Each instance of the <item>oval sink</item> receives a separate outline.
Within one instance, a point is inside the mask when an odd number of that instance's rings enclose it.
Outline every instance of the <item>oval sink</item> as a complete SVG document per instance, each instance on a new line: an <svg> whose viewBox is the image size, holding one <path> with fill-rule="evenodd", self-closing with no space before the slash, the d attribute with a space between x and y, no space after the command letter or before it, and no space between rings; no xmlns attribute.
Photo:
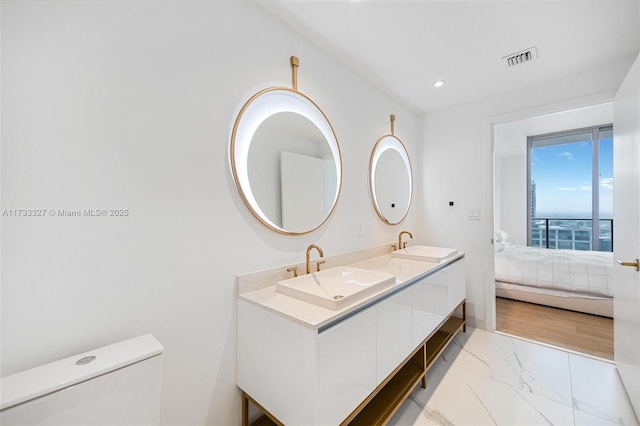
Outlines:
<svg viewBox="0 0 640 426"><path fill-rule="evenodd" d="M386 256L370 259L352 265L356 267L390 274L395 276L397 284L402 283L416 276L423 274L433 267L424 262L406 259L397 258Z"/></svg>
<svg viewBox="0 0 640 426"><path fill-rule="evenodd" d="M458 254L458 250L456 249L428 246L411 246L390 253L392 257L438 263L442 262L454 257Z"/></svg>
<svg viewBox="0 0 640 426"><path fill-rule="evenodd" d="M395 276L385 273L344 266L340 266L277 282L276 291L299 300L329 309L336 310L363 299L396 283Z"/></svg>

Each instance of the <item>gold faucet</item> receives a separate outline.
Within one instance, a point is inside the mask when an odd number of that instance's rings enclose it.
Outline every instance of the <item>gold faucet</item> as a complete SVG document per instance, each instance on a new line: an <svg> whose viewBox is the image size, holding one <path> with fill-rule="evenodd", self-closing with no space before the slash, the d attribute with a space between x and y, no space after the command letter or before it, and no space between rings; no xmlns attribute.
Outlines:
<svg viewBox="0 0 640 426"><path fill-rule="evenodd" d="M407 234L412 240L413 236L409 231L401 231L398 238L398 250L399 250L406 247L406 242L404 242L404 246L402 240L402 235Z"/></svg>
<svg viewBox="0 0 640 426"><path fill-rule="evenodd" d="M318 252L320 257L322 258L323 257L323 253L322 249L318 246L314 244L312 244L307 248L306 253L306 274L310 273L310 256L311 250L315 248ZM317 268L318 271L319 269L319 265L321 262L324 263L324 261L318 261Z"/></svg>
<svg viewBox="0 0 640 426"><path fill-rule="evenodd" d="M294 276L294 277L298 277L298 267L289 267L291 268L287 268L287 272L293 272Z"/></svg>

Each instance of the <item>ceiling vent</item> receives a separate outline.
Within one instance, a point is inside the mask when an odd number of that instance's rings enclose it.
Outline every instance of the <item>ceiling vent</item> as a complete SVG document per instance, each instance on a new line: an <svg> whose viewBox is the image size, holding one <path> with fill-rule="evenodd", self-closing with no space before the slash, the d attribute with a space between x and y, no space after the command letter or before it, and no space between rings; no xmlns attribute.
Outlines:
<svg viewBox="0 0 640 426"><path fill-rule="evenodd" d="M506 66L511 67L531 61L537 59L537 51L535 46L530 48L529 48L519 52L506 56L502 58Z"/></svg>

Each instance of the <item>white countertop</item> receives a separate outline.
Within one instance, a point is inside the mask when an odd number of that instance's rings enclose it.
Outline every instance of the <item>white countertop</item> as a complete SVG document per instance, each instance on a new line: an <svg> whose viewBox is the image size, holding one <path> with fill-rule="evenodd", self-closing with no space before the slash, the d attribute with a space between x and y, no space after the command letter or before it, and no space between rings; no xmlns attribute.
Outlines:
<svg viewBox="0 0 640 426"><path fill-rule="evenodd" d="M389 254L349 265L353 267L392 274L396 276L396 283L392 286L352 304L338 310L327 309L278 293L275 285L258 290L240 294L239 299L267 309L312 329L319 329L351 313L380 300L386 296L408 286L414 282L427 276L464 257L464 252L459 252L456 256L440 263L435 263L404 259L394 258Z"/></svg>

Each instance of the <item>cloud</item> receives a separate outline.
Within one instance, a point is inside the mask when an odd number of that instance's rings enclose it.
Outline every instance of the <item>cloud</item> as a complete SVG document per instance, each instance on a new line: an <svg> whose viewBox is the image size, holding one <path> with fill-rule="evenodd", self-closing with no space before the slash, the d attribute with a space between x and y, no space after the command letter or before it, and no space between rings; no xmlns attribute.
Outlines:
<svg viewBox="0 0 640 426"><path fill-rule="evenodd" d="M592 185L588 181L577 187L560 187L556 189L559 191L592 191ZM613 178L600 178L600 186L607 190L613 190Z"/></svg>
<svg viewBox="0 0 640 426"><path fill-rule="evenodd" d="M583 191L591 191L592 189L592 187L590 183L585 183L581 185L579 189Z"/></svg>
<svg viewBox="0 0 640 426"><path fill-rule="evenodd" d="M613 178L609 177L605 178L601 178L600 181L600 186L605 189L612 190L613 188Z"/></svg>
<svg viewBox="0 0 640 426"><path fill-rule="evenodd" d="M567 158L567 159L571 160L572 158L572 154L569 152L565 151L565 152L558 154L558 156Z"/></svg>

